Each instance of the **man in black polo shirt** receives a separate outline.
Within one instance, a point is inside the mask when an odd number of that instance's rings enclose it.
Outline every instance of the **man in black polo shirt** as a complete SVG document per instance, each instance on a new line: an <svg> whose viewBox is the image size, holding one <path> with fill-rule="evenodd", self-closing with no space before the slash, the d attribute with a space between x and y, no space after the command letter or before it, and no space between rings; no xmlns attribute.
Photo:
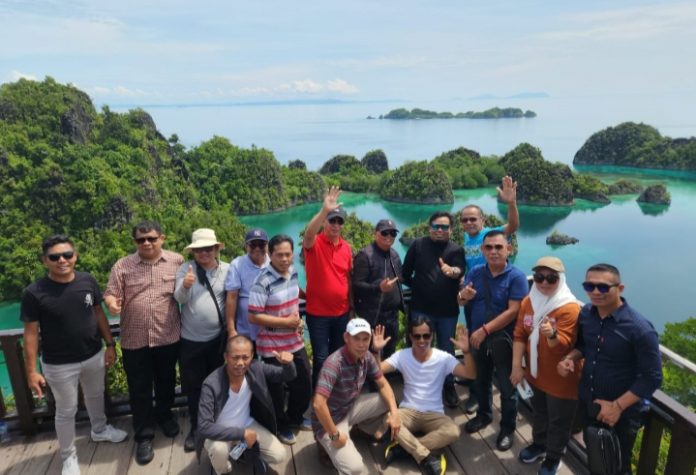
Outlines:
<svg viewBox="0 0 696 475"><path fill-rule="evenodd" d="M608 264L597 264L588 269L583 287L591 301L581 311L578 322L580 326L576 346L558 365L558 372L563 376L575 370L575 361L585 358L579 389L579 409L586 423L591 422L591 417L614 428L620 441L622 461L621 474L630 474L632 448L638 431L644 422L643 414L648 408L648 399L661 384L662 376L658 336L652 324L620 297L624 289L618 268Z"/></svg>

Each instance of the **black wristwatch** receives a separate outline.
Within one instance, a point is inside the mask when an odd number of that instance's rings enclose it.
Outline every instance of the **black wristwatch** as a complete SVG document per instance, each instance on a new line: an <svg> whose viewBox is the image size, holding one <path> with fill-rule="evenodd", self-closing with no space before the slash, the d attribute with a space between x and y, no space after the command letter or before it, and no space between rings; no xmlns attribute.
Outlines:
<svg viewBox="0 0 696 475"><path fill-rule="evenodd" d="M334 434L330 434L329 437L329 438L331 441L335 441L339 439L340 435L340 431L337 430Z"/></svg>
<svg viewBox="0 0 696 475"><path fill-rule="evenodd" d="M557 338L557 329L554 328L552 334L552 335L548 338L552 340Z"/></svg>

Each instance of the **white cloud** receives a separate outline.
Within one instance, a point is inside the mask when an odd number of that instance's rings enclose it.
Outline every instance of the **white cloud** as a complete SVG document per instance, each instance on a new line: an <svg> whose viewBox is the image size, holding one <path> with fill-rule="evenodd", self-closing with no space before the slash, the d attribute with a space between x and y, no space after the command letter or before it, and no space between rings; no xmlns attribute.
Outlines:
<svg viewBox="0 0 696 475"><path fill-rule="evenodd" d="M12 70L10 74L10 79L12 82L17 81L20 79L26 79L36 81L37 77L33 75L14 70Z"/></svg>
<svg viewBox="0 0 696 475"><path fill-rule="evenodd" d="M342 79L335 79L327 82L327 89L332 92L338 92L344 94L355 94L359 92L359 89L355 86Z"/></svg>
<svg viewBox="0 0 696 475"><path fill-rule="evenodd" d="M292 81L292 85L291 90L302 93L315 93L322 92L326 87L310 79L305 79L303 80L298 80Z"/></svg>

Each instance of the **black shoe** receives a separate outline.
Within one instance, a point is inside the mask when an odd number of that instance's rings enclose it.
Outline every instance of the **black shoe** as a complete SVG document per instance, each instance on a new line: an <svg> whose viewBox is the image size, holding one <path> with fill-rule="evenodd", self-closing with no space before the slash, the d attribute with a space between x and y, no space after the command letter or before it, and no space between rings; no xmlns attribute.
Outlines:
<svg viewBox="0 0 696 475"><path fill-rule="evenodd" d="M507 451L512 447L513 443L513 435L514 431L511 431L506 429L502 429L497 438L496 444L497 450L503 451Z"/></svg>
<svg viewBox="0 0 696 475"><path fill-rule="evenodd" d="M406 451L402 448L396 440L387 446L385 450L385 464L388 466L395 460L406 456Z"/></svg>
<svg viewBox="0 0 696 475"><path fill-rule="evenodd" d="M478 401L477 401L475 397L470 396L468 400L466 402L464 408L466 413L469 414L473 414L477 412L479 407Z"/></svg>
<svg viewBox="0 0 696 475"><path fill-rule="evenodd" d="M451 408L457 408L460 401L459 402L459 397L457 393L453 384L451 385L447 385L443 387L443 398L446 405Z"/></svg>
<svg viewBox="0 0 696 475"><path fill-rule="evenodd" d="M441 462L440 458L433 455L434 454L429 454L426 458L421 461L420 465L423 471L428 475L443 475L444 471Z"/></svg>
<svg viewBox="0 0 696 475"><path fill-rule="evenodd" d="M159 422L160 427L165 436L174 438L179 432L179 426L177 422L172 418Z"/></svg>
<svg viewBox="0 0 696 475"><path fill-rule="evenodd" d="M145 465L152 461L154 457L153 445L151 439L146 439L137 442L136 449L136 462L140 465Z"/></svg>
<svg viewBox="0 0 696 475"><path fill-rule="evenodd" d="M521 450L518 457L521 462L527 464L531 464L546 457L546 450L543 446L533 443Z"/></svg>
<svg viewBox="0 0 696 475"><path fill-rule="evenodd" d="M186 437L184 443L184 451L187 452L191 452L195 450L195 430L191 430Z"/></svg>
<svg viewBox="0 0 696 475"><path fill-rule="evenodd" d="M465 424L465 431L468 433L472 433L477 432L489 425L492 421L487 417L478 415L470 420Z"/></svg>

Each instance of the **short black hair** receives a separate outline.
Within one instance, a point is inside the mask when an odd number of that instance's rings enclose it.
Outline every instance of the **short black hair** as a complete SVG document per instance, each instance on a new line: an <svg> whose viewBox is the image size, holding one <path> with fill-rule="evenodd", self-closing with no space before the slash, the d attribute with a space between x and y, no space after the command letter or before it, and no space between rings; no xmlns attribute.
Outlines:
<svg viewBox="0 0 696 475"><path fill-rule="evenodd" d="M269 240L268 245L268 251L269 255L273 253L274 248L284 242L290 243L291 249L294 252L294 243L293 239L289 236L285 234L279 234L274 236Z"/></svg>
<svg viewBox="0 0 696 475"><path fill-rule="evenodd" d="M248 343L253 354L253 343L251 339L244 335L238 334L228 340L225 350L225 354L229 352L231 346L240 343Z"/></svg>
<svg viewBox="0 0 696 475"><path fill-rule="evenodd" d="M69 244L74 250L75 246L73 242L67 235L61 234L57 234L48 237L43 240L42 245L42 255L46 255L49 249L56 245L61 244Z"/></svg>
<svg viewBox="0 0 696 475"><path fill-rule="evenodd" d="M434 326L432 320L428 316L422 315L418 315L417 317L409 320L407 328L408 335L411 335L413 328L426 324L432 334L434 331Z"/></svg>
<svg viewBox="0 0 696 475"><path fill-rule="evenodd" d="M610 264L604 263L599 263L589 267L585 273L592 272L607 272L615 275L619 282L621 282L621 278L620 273L618 268Z"/></svg>
<svg viewBox="0 0 696 475"><path fill-rule="evenodd" d="M135 225L132 230L132 237L135 239L137 233L147 233L153 230L157 232L160 236L162 233L162 229L160 223L155 221L149 220L144 220Z"/></svg>
<svg viewBox="0 0 696 475"><path fill-rule="evenodd" d="M507 239L504 232L502 230L494 229L486 233L483 239L484 243L486 241L484 240L497 236L502 236Z"/></svg>
<svg viewBox="0 0 696 475"><path fill-rule="evenodd" d="M432 224L435 220L439 218L444 217L448 218L449 222L449 225L452 226L453 222L453 218L451 214L449 212L443 211L436 211L430 216L429 220L429 224L432 225Z"/></svg>

